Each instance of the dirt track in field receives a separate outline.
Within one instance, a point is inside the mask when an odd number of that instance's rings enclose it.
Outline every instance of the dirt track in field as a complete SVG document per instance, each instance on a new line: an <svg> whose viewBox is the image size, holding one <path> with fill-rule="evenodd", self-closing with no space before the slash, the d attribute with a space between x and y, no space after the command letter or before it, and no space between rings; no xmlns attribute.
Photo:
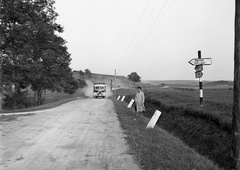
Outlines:
<svg viewBox="0 0 240 170"><path fill-rule="evenodd" d="M1 155L0 166L0 170L76 170L134 170L140 168L134 161L132 155L128 154L129 149L124 138L124 135L117 118L112 101L108 99L80 99L63 105L56 108L43 111L32 115L24 116L18 116L16 121L0 121L0 157Z"/></svg>

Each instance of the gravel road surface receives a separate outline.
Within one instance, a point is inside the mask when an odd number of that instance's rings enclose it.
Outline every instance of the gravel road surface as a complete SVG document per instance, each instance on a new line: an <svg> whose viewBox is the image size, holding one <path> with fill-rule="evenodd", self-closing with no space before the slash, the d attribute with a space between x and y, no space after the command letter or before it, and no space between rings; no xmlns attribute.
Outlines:
<svg viewBox="0 0 240 170"><path fill-rule="evenodd" d="M0 120L0 157L1 155L0 166L0 170L136 170L140 169L134 160L132 155L128 154L129 149L127 145L116 114L114 110L114 106L111 100L107 99L92 99L81 99L70 102L55 108L38 112L33 114L22 116L16 116L17 120L9 121Z"/></svg>

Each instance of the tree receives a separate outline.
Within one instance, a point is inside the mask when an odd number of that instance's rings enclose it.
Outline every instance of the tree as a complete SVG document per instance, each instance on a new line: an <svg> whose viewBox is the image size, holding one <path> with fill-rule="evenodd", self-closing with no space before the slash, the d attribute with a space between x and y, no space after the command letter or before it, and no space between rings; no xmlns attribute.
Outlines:
<svg viewBox="0 0 240 170"><path fill-rule="evenodd" d="M92 74L90 70L89 69L85 69L85 75L87 79L88 79L92 77Z"/></svg>
<svg viewBox="0 0 240 170"><path fill-rule="evenodd" d="M87 87L87 85L86 81L81 79L77 79L79 89L80 88L84 88L86 85Z"/></svg>
<svg viewBox="0 0 240 170"><path fill-rule="evenodd" d="M79 87L79 84L77 80L76 81L72 75L72 73L70 74L69 75L67 79L67 83L65 83L64 88L64 92L70 94L74 94Z"/></svg>
<svg viewBox="0 0 240 170"><path fill-rule="evenodd" d="M26 0L22 1L12 0L10 1L6 0L2 0L0 8L1 9L0 26L0 30L2 34L0 64L2 65L3 73L3 80L4 84L11 83L15 84L16 89L16 93L21 94L21 88L23 85L31 85L32 89L38 93L38 102L40 103L42 91L48 89L62 91L64 87L68 82L66 82L67 78L71 72L69 65L71 60L70 55L67 51L66 41L62 38L54 33L59 32L63 32L63 28L55 22L58 14L54 10L53 4L55 3L54 0Z"/></svg>
<svg viewBox="0 0 240 170"><path fill-rule="evenodd" d="M135 82L141 82L141 78L136 72L132 72L131 74L127 76L128 80Z"/></svg>
<svg viewBox="0 0 240 170"><path fill-rule="evenodd" d="M85 75L84 71L80 70L79 72L80 76L80 78L83 78L83 80Z"/></svg>

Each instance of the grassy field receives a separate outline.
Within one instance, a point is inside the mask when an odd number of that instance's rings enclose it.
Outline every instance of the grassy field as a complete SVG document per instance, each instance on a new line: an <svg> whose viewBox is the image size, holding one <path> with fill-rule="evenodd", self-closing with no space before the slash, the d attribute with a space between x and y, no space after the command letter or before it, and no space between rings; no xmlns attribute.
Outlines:
<svg viewBox="0 0 240 170"><path fill-rule="evenodd" d="M143 88L146 98L145 106L147 110L144 114L144 116L150 118L155 111L159 109L162 113L157 125L177 137L190 147L195 149L199 153L212 160L225 169L232 169L231 146L231 130L232 108L232 88L227 87L224 88L212 85L204 90L204 105L202 108L199 104L199 90L194 89L194 85L188 86L171 85L167 88L160 86L155 86ZM127 95L126 100L128 102L133 98L136 91L135 89L130 90L124 89L119 89L116 95Z"/></svg>
<svg viewBox="0 0 240 170"><path fill-rule="evenodd" d="M174 137L162 129L157 127L153 129L146 129L146 126L149 120L149 119L145 117L141 117L137 118L135 112L131 109L126 108L127 105L128 104L112 98L115 105L115 109L116 111L122 127L126 135L126 138L131 150L131 154L135 156L136 160L144 170L182 170L214 170L219 168L210 161L202 156L198 154L192 149L188 147L180 140Z"/></svg>
<svg viewBox="0 0 240 170"><path fill-rule="evenodd" d="M217 118L220 122L228 124L231 123L232 115L232 110L233 90L231 89L205 89L204 92L204 102L203 107L200 106L199 101L199 90L189 90L182 88L183 89L179 88L173 87L175 88L162 89L164 88L156 88L146 89L145 92L147 97L157 100L162 100L160 101L164 104L178 107L182 107L192 109L199 111L206 112L210 115Z"/></svg>

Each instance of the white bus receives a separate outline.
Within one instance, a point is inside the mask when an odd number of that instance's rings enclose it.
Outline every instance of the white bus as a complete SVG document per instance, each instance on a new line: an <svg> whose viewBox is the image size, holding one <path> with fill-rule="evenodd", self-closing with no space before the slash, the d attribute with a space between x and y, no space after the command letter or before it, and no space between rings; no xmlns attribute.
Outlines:
<svg viewBox="0 0 240 170"><path fill-rule="evenodd" d="M105 98L106 96L106 87L105 83L94 83L93 88L93 95L95 98L100 97Z"/></svg>

